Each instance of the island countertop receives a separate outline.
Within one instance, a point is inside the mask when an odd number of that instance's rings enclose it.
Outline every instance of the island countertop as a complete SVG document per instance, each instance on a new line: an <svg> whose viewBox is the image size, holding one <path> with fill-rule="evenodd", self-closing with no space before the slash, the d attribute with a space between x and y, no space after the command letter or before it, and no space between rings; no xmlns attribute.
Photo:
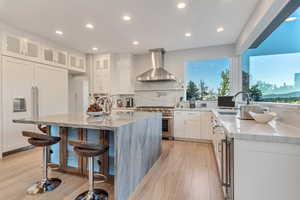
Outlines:
<svg viewBox="0 0 300 200"><path fill-rule="evenodd" d="M79 128L102 129L112 130L116 128L136 122L157 115L161 115L161 113L139 112L114 111L112 111L111 115L106 115L99 117L90 117L85 113L74 113L54 115L42 117L34 118L14 119L13 122L18 123L29 124L52 125L68 127Z"/></svg>

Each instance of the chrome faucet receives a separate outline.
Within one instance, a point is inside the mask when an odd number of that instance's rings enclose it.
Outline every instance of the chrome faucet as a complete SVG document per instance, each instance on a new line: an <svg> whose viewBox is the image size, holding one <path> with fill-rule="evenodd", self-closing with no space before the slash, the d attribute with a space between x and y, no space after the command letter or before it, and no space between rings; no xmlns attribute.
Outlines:
<svg viewBox="0 0 300 200"><path fill-rule="evenodd" d="M113 105L111 98L108 96L101 96L103 97L99 97L97 100L97 102L99 105L103 105L103 109L104 113L109 114L111 114L112 108L112 103Z"/></svg>
<svg viewBox="0 0 300 200"><path fill-rule="evenodd" d="M241 94L246 94L247 105L249 105L251 100L250 94L247 92L241 91L237 93L236 93L233 98L235 102L236 97Z"/></svg>

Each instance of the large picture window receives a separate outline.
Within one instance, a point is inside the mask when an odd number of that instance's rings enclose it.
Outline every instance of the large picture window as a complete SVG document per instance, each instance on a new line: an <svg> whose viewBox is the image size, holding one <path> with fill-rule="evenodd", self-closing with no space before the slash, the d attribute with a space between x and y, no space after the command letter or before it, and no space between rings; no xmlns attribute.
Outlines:
<svg viewBox="0 0 300 200"><path fill-rule="evenodd" d="M230 92L230 59L215 59L217 60L194 61L186 63L186 97L188 101L192 99L197 100L216 101L218 96L227 96Z"/></svg>
<svg viewBox="0 0 300 200"><path fill-rule="evenodd" d="M244 91L249 91L253 99L256 101L284 103L300 104L300 25L300 7L291 15L266 39L257 47L250 49L243 54L243 87Z"/></svg>

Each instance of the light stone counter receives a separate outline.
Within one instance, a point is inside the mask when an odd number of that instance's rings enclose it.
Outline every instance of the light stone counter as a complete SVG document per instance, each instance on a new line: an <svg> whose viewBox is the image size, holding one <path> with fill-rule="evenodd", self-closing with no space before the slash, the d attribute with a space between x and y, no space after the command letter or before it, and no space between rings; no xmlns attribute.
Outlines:
<svg viewBox="0 0 300 200"><path fill-rule="evenodd" d="M212 108L175 108L174 111L179 111L194 112L211 112L212 110Z"/></svg>
<svg viewBox="0 0 300 200"><path fill-rule="evenodd" d="M267 142L282 143L296 144L300 144L300 128L295 127L284 123L280 122L280 120L274 120L266 124L257 123L255 120L239 120L236 116L232 115L222 115L217 112L222 111L229 112L234 109L223 109L211 108L197 108L193 109L189 108L175 108L175 111L196 112L213 112L213 113L221 124L226 130L226 133L229 137L237 139ZM295 120L294 118L290 120Z"/></svg>
<svg viewBox="0 0 300 200"><path fill-rule="evenodd" d="M143 120L150 117L154 115L161 115L158 113L143 112L119 111L112 111L112 114L108 116L94 117L96 118L90 117L85 113L73 113L56 115L52 115L43 117L35 118L18 119L12 120L16 123L35 124L63 126L64 127L83 128L112 130L116 128L136 122L140 120Z"/></svg>
<svg viewBox="0 0 300 200"><path fill-rule="evenodd" d="M255 120L239 120L236 116L230 115L220 115L217 109L212 109L212 111L218 120L221 124L226 130L229 137L242 140L247 140L267 142L280 143L296 144L300 144L300 129L286 124L281 123L278 121L274 120L266 124L257 123Z"/></svg>

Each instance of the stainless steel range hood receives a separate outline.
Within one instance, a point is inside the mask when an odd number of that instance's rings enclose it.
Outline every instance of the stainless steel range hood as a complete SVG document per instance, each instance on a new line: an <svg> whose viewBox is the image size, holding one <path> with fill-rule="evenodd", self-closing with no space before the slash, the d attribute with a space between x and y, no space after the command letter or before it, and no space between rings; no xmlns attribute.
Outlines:
<svg viewBox="0 0 300 200"><path fill-rule="evenodd" d="M153 49L149 50L150 52L152 64L152 68L138 76L137 79L139 81L145 82L164 81L174 81L176 80L174 75L164 69L164 54L165 52L163 48L159 48L157 49Z"/></svg>

